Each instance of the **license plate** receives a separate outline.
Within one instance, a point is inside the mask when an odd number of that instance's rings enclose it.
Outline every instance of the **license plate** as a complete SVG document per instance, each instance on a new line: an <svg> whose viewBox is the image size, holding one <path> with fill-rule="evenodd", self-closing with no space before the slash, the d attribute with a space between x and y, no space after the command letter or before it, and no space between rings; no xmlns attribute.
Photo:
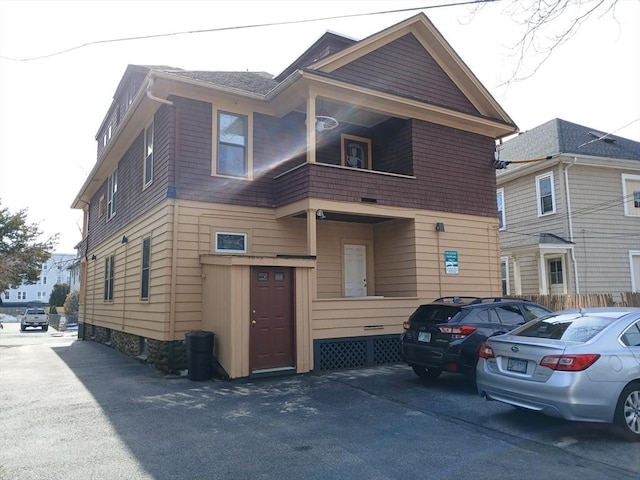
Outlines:
<svg viewBox="0 0 640 480"><path fill-rule="evenodd" d="M431 340L431 333L429 332L419 332L418 335L418 341L425 342L430 342Z"/></svg>
<svg viewBox="0 0 640 480"><path fill-rule="evenodd" d="M507 363L507 370L510 371L520 373L526 373L527 367L527 361L522 359L512 358L508 358Z"/></svg>

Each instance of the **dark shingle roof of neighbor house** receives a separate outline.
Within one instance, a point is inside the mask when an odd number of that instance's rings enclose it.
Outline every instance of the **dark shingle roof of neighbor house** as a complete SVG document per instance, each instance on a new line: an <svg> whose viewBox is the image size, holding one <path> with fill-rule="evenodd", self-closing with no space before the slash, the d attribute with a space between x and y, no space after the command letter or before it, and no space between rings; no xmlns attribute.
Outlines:
<svg viewBox="0 0 640 480"><path fill-rule="evenodd" d="M609 135L605 132L556 118L504 142L500 150L499 159L503 161L513 161L534 159L563 154L564 155L599 157L617 159L636 160L640 161L640 142L635 141L614 135Z"/></svg>

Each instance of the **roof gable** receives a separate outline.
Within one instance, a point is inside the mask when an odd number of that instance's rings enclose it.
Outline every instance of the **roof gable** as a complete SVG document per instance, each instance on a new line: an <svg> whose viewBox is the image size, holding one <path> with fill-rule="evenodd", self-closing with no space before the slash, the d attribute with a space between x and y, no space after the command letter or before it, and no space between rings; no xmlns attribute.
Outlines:
<svg viewBox="0 0 640 480"><path fill-rule="evenodd" d="M436 28L422 12L402 22L381 31L309 66L309 69L327 73L333 73L345 66L360 59L408 34L412 34L419 44L443 73L480 115L500 121L515 126L515 124L457 54Z"/></svg>

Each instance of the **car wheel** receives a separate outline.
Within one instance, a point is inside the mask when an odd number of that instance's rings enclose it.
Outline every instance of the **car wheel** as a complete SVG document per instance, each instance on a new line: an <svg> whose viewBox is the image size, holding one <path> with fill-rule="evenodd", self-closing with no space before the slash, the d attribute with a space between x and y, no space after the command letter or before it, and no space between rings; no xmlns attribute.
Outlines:
<svg viewBox="0 0 640 480"><path fill-rule="evenodd" d="M21 326L21 331L25 331L26 330L26 326L22 325Z"/></svg>
<svg viewBox="0 0 640 480"><path fill-rule="evenodd" d="M618 401L614 421L623 437L632 441L640 441L640 382L635 382L628 385L622 392Z"/></svg>
<svg viewBox="0 0 640 480"><path fill-rule="evenodd" d="M43 326L42 329L42 331L47 332L48 330L48 326Z"/></svg>
<svg viewBox="0 0 640 480"><path fill-rule="evenodd" d="M414 373L419 377L423 379L434 379L438 377L442 372L442 370L436 369L428 369L424 367L420 366L412 366Z"/></svg>

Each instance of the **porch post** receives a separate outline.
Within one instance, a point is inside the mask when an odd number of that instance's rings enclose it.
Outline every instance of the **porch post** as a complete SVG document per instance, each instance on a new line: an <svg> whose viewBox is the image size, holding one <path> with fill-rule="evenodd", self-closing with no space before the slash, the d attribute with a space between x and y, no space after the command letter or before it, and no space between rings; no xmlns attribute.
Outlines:
<svg viewBox="0 0 640 480"><path fill-rule="evenodd" d="M547 277L546 268L546 262L544 254L541 251L538 255L539 273L539 293L542 295L547 295L548 293Z"/></svg>
<svg viewBox="0 0 640 480"><path fill-rule="evenodd" d="M522 291L521 274L519 258L515 256L512 257L513 269L514 281L515 295L522 295Z"/></svg>
<svg viewBox="0 0 640 480"><path fill-rule="evenodd" d="M306 213L307 215L307 254L313 256L317 255L317 224L316 209L307 209Z"/></svg>
<svg viewBox="0 0 640 480"><path fill-rule="evenodd" d="M306 134L307 140L307 163L316 163L316 131L315 127L316 107L316 95L309 95L307 102Z"/></svg>

